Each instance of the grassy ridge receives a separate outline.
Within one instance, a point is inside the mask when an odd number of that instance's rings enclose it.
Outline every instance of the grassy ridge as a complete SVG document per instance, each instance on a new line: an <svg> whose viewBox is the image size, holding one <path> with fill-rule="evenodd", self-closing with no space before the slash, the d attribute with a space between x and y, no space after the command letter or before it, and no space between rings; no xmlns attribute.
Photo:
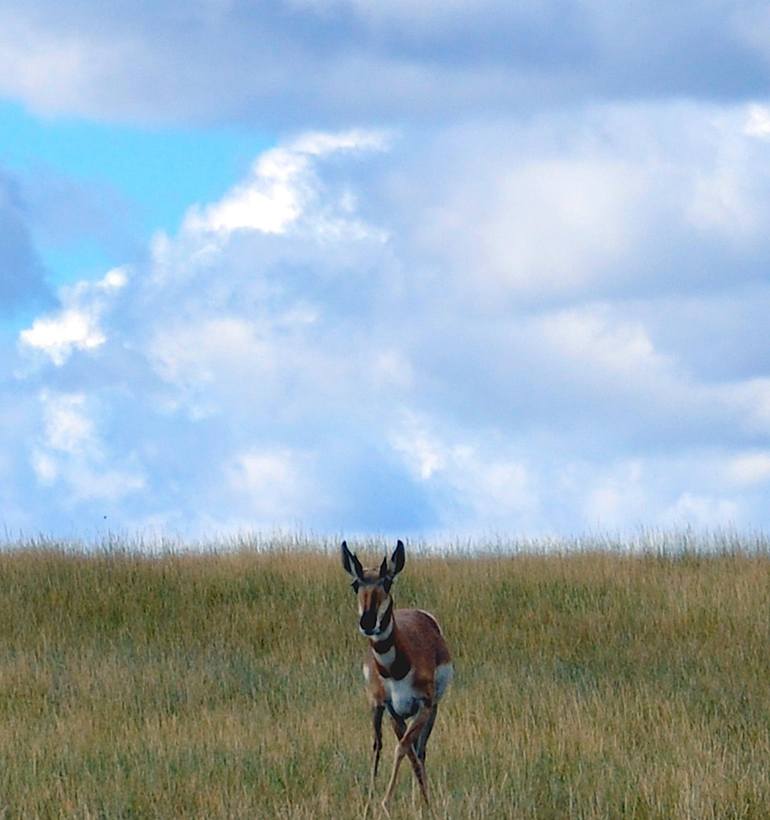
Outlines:
<svg viewBox="0 0 770 820"><path fill-rule="evenodd" d="M363 809L371 738L359 671L365 642L355 632L354 600L335 554L260 552L142 557L118 551L89 555L36 548L0 553L0 805L6 817L357 817ZM429 749L428 770L439 818L766 818L770 804L770 558L760 554L666 557L598 553L457 558L411 557L395 591L399 605L426 607L438 615L456 658L456 680L439 716ZM405 769L392 808L393 818L414 816L418 803ZM389 768L392 742L388 736L384 770Z"/></svg>

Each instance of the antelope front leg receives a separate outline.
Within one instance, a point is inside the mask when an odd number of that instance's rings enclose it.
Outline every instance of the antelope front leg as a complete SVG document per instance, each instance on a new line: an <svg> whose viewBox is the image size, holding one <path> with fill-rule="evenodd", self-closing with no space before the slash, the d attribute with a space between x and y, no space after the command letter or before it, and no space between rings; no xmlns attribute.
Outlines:
<svg viewBox="0 0 770 820"><path fill-rule="evenodd" d="M382 724L384 707L380 705L375 705L372 711L372 717L374 734L372 767L371 770L369 791L363 818L367 817L373 794L374 788L380 757L382 745Z"/></svg>
<svg viewBox="0 0 770 820"><path fill-rule="evenodd" d="M413 745L419 736L420 732L430 717L431 711L431 704L423 701L411 722L408 729L396 746L394 763L390 779L382 804L383 809L388 813L387 804L392 795L395 785L399 768L404 755L409 755L425 803L429 806L426 778L422 763L414 751Z"/></svg>
<svg viewBox="0 0 770 820"><path fill-rule="evenodd" d="M383 706L379 705L373 708L373 726L374 732L373 755L373 760L371 774L370 786L373 789L377 773L382 745L382 723L384 710Z"/></svg>

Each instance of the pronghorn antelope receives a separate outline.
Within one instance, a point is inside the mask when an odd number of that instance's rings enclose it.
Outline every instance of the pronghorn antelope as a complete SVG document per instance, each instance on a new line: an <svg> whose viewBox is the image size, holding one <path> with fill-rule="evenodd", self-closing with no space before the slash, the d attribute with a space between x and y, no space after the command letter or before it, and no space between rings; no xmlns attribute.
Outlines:
<svg viewBox="0 0 770 820"><path fill-rule="evenodd" d="M343 567L352 579L352 586L358 598L359 629L369 640L369 649L363 669L372 715L374 733L373 756L369 795L371 800L383 741L381 729L384 710L388 710L398 742L390 780L382 804L385 811L394 788L400 764L404 756L408 756L425 802L429 805L425 765L426 746L434 724L438 704L453 676L450 654L436 619L428 613L417 609L395 609L391 589L395 578L405 565L405 549L400 539L390 559L384 558L378 569L364 569L355 554L351 553L344 541L341 546Z"/></svg>

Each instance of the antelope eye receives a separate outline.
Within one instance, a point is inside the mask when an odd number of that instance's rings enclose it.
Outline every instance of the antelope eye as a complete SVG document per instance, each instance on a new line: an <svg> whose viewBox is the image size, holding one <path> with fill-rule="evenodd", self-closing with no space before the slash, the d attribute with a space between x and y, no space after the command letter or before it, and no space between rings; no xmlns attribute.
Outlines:
<svg viewBox="0 0 770 820"><path fill-rule="evenodd" d="M357 593L360 585L358 581L353 581L351 585L355 593Z"/></svg>
<svg viewBox="0 0 770 820"><path fill-rule="evenodd" d="M383 588L386 594L389 593L392 584L392 580L386 579L383 583Z"/></svg>

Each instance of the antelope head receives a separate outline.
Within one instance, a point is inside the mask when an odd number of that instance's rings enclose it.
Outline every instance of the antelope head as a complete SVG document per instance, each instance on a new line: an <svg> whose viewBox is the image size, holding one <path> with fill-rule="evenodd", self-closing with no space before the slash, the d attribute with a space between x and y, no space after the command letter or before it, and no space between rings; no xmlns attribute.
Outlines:
<svg viewBox="0 0 770 820"><path fill-rule="evenodd" d="M395 549L389 559L386 554L378 568L365 569L356 555L350 551L344 541L341 546L342 566L352 579L351 585L357 596L359 619L359 629L363 635L369 638L376 638L388 627L390 620L389 610L393 604L391 589L396 576L405 566L405 551L403 543L399 540Z"/></svg>

